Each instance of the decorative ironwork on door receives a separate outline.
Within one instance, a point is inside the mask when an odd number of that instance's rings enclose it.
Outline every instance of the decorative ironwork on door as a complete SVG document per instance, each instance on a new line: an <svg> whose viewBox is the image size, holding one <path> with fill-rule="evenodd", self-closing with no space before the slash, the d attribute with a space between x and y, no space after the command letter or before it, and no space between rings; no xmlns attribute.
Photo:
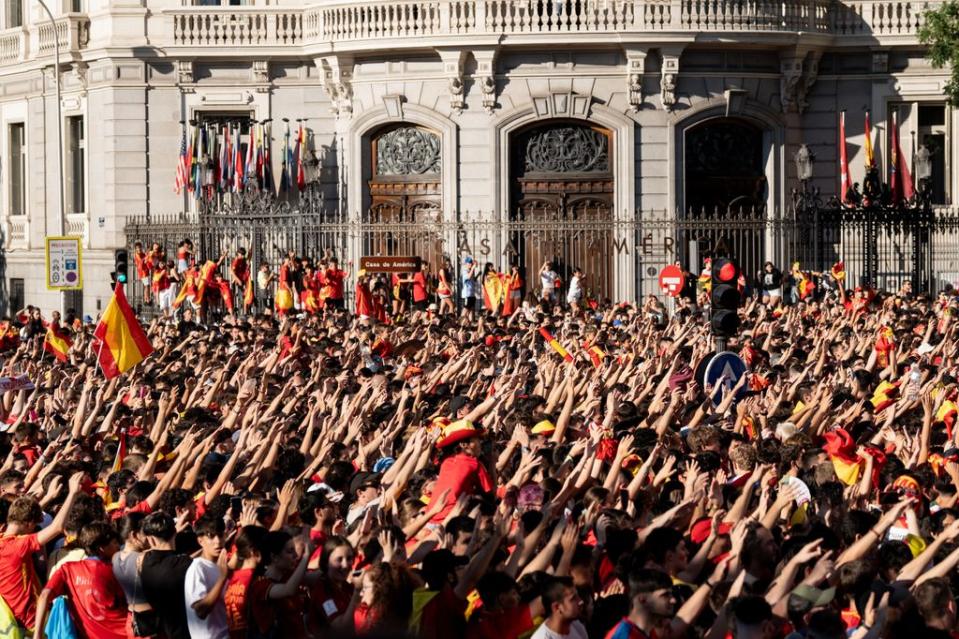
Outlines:
<svg viewBox="0 0 959 639"><path fill-rule="evenodd" d="M366 249L368 255L433 256L431 261L434 269L441 267L442 251L437 249L440 239L432 229L442 218L442 144L439 134L424 128L409 124L401 124L381 130L371 139L372 177L368 184L371 202L368 221L372 224L416 223L421 231L415 234L397 234L386 232L367 238Z"/></svg>
<svg viewBox="0 0 959 639"><path fill-rule="evenodd" d="M614 185L611 169L611 131L578 123L559 121L523 131L514 138L511 168L511 220L526 223L542 223L541 230L529 230L527 225L510 232L509 247L515 247L514 261L520 268L528 291L539 289L539 271L544 262L549 261L562 280L568 282L574 268L579 267L585 272L588 292L597 297L611 297L615 288L614 255L599 248L612 242L612 231L606 226L588 226L575 236L561 232L560 222L598 222L612 220Z"/></svg>

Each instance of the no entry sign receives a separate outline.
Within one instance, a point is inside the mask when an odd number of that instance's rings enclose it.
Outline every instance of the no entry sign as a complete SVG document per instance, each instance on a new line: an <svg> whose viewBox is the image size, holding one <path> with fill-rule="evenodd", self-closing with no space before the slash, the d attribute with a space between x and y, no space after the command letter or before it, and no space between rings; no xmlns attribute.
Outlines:
<svg viewBox="0 0 959 639"><path fill-rule="evenodd" d="M682 270L677 265L668 265L662 269L659 275L659 285L664 294L673 297L677 297L684 286L685 280Z"/></svg>

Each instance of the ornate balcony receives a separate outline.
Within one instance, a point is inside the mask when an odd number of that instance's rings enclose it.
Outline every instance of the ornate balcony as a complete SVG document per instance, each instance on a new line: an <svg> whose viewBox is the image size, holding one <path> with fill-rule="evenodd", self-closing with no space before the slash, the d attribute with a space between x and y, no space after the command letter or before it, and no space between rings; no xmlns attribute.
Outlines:
<svg viewBox="0 0 959 639"><path fill-rule="evenodd" d="M80 52L86 48L89 41L90 19L84 14L71 13L56 19L54 25L44 22L28 27L19 27L0 32L0 66L13 65L34 59L53 58L55 50L55 38L59 45L62 62L66 62L72 57L79 57Z"/></svg>
<svg viewBox="0 0 959 639"><path fill-rule="evenodd" d="M177 8L163 12L173 23L171 48L222 47L303 47L307 53L457 45L467 39L474 44L542 43L544 36L561 35L564 42L607 42L610 35L637 41L654 41L674 37L685 42L718 37L761 42L787 35L794 38L811 35L837 44L893 44L913 42L926 10L939 5L940 1L864 0L843 3L832 0L335 0L311 3L302 8L246 7L213 9L198 7Z"/></svg>

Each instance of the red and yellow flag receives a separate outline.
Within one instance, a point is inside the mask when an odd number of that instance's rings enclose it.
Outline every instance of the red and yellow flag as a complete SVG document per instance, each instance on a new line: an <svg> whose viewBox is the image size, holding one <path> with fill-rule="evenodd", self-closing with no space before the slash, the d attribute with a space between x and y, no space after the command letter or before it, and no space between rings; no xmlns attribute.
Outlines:
<svg viewBox="0 0 959 639"><path fill-rule="evenodd" d="M118 447L113 465L111 469L111 473L118 472L122 467L123 462L127 454L127 436L126 429L121 429L119 437Z"/></svg>
<svg viewBox="0 0 959 639"><path fill-rule="evenodd" d="M546 328L540 328L539 333L556 352L566 361L572 362L573 358L566 350L551 334Z"/></svg>
<svg viewBox="0 0 959 639"><path fill-rule="evenodd" d="M595 368L599 368L602 364L607 354L597 345L587 342L583 344L591 361Z"/></svg>
<svg viewBox="0 0 959 639"><path fill-rule="evenodd" d="M200 271L196 294L195 297L195 302L198 306L202 304L205 291L208 285L213 284L213 274L218 265L214 262L208 260L203 266Z"/></svg>
<svg viewBox="0 0 959 639"><path fill-rule="evenodd" d="M839 261L832 266L831 271L833 277L837 282L841 282L845 280L846 276L844 261Z"/></svg>
<svg viewBox="0 0 959 639"><path fill-rule="evenodd" d="M853 485L858 481L862 468L862 460L856 452L856 447L848 432L841 428L823 435L826 442L823 448L832 462L838 479L846 485Z"/></svg>
<svg viewBox="0 0 959 639"><path fill-rule="evenodd" d="M503 282L498 273L491 271L484 280L483 285L483 295L485 308L490 311L494 311L498 308L504 297L504 287Z"/></svg>
<svg viewBox="0 0 959 639"><path fill-rule="evenodd" d="M51 353L55 358L63 362L68 361L68 352L73 343L65 331L60 326L58 322L51 322L48 327L43 344L43 349L47 352Z"/></svg>
<svg viewBox="0 0 959 639"><path fill-rule="evenodd" d="M111 379L130 369L152 353L153 348L135 315L126 298L122 284L118 283L113 296L105 310L94 332L94 336L100 343L98 358L100 366L106 378Z"/></svg>
<svg viewBox="0 0 959 639"><path fill-rule="evenodd" d="M253 278L249 277L246 282L243 300L243 305L244 309L249 309L253 305L254 301L254 293Z"/></svg>

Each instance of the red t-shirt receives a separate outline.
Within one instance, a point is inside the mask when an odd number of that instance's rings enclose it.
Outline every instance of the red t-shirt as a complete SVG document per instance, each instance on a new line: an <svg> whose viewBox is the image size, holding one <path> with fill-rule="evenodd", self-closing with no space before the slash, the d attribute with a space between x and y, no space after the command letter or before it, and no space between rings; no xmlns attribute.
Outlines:
<svg viewBox="0 0 959 639"><path fill-rule="evenodd" d="M245 258L237 257L232 261L231 268L232 271L241 282L245 284L249 278L249 272L247 260Z"/></svg>
<svg viewBox="0 0 959 639"><path fill-rule="evenodd" d="M325 275L326 279L326 283L330 288L329 299L340 300L344 298L344 279L346 275L345 271L334 269L328 269Z"/></svg>
<svg viewBox="0 0 959 639"><path fill-rule="evenodd" d="M456 596L453 589L447 586L436 595L423 607L419 631L418 639L441 639L447 637L456 637L464 635L466 627L465 614L468 606L468 602Z"/></svg>
<svg viewBox="0 0 959 639"><path fill-rule="evenodd" d="M354 588L349 584L344 584L342 588L333 587L325 578L318 581L312 588L310 593L312 604L318 615L328 623L337 618L347 610L354 593Z"/></svg>
<svg viewBox="0 0 959 639"><path fill-rule="evenodd" d="M422 271L419 271L414 274L412 278L413 296L413 302L421 302L427 300L428 296L427 293L425 276Z"/></svg>
<svg viewBox="0 0 959 639"><path fill-rule="evenodd" d="M654 630L648 635L637 626L631 622L628 618L624 618L606 634L605 639L656 639L657 636Z"/></svg>
<svg viewBox="0 0 959 639"><path fill-rule="evenodd" d="M7 604L20 624L32 630L35 624L36 604L40 588L31 555L41 549L36 533L27 535L9 536L0 537L0 596Z"/></svg>
<svg viewBox="0 0 959 639"><path fill-rule="evenodd" d="M270 632L271 628L275 628L277 637L282 637L292 639L306 639L306 629L304 619L307 597L302 586L295 595L281 599L269 599L268 595L270 589L275 583L268 578L263 576L255 579L250 586L248 593L251 609L250 622L256 624L258 631L263 634Z"/></svg>
<svg viewBox="0 0 959 639"><path fill-rule="evenodd" d="M525 633L534 629L534 623L528 605L523 604L509 610L491 613L483 611L469 624L466 634L466 639L516 639Z"/></svg>
<svg viewBox="0 0 959 639"><path fill-rule="evenodd" d="M309 534L311 542L314 546L314 550L309 561L312 562L320 558L322 554L323 548L327 538L327 534L322 530L311 528Z"/></svg>
<svg viewBox="0 0 959 639"><path fill-rule="evenodd" d="M231 639L246 639L248 626L246 605L248 589L253 578L253 568L238 569L230 576L225 590L224 599L228 626Z"/></svg>
<svg viewBox="0 0 959 639"><path fill-rule="evenodd" d="M114 575L112 565L96 558L89 558L85 560L65 563L54 572L46 586L53 596L67 595L70 600L75 621L79 622L81 636L99 639L126 639L127 635L126 629L128 613L126 600L121 587Z"/></svg>
<svg viewBox="0 0 959 639"><path fill-rule="evenodd" d="M458 453L448 458L442 463L438 477L432 491L432 495L439 497L446 489L450 490L445 506L431 521L440 523L449 513L460 495L491 492L495 487L484 465L475 457L462 453Z"/></svg>

